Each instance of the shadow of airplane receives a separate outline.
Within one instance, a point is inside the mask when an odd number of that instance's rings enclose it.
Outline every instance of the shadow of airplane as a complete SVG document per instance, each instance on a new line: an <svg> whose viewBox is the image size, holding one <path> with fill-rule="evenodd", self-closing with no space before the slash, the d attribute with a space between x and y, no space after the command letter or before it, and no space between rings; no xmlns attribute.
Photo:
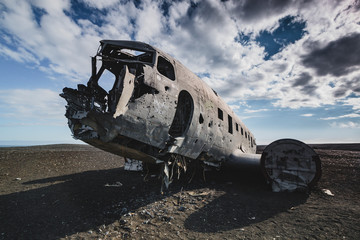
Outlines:
<svg viewBox="0 0 360 240"><path fill-rule="evenodd" d="M222 188L215 187L219 190L225 191L227 194L222 195L189 216L184 223L185 228L192 231L213 233L223 231L240 228L266 220L279 213L284 212L295 206L305 203L309 195L301 192L287 193L273 193L268 185L264 184L265 180L261 173L255 170L234 170L228 169L214 176L217 183L228 183L226 184L216 184Z"/></svg>
<svg viewBox="0 0 360 240"><path fill-rule="evenodd" d="M251 192L243 192L240 194L233 193L233 194L228 193L216 199L199 210L191 214L184 223L185 228L192 231L200 232L215 233L221 231L225 231L240 228L261 222L268 219L277 214L286 211L292 207L305 203L307 196L300 193L278 193L266 192L258 193L250 191Z"/></svg>
<svg viewBox="0 0 360 240"><path fill-rule="evenodd" d="M167 197L160 194L160 187L159 180L152 178L145 183L140 173L126 171L122 168L107 170L91 171L31 181L23 183L34 187L34 189L0 196L0 238L9 239L54 239L81 232L85 232L103 225L108 225L120 219L123 214ZM204 207L188 216L184 223L186 229L199 232L216 232L238 228L268 219L278 213L305 202L307 194L272 193L264 183L264 179L256 173L242 172L230 173L225 171L220 173L211 173L207 182L196 181L183 187L188 190L206 187L227 192L224 195L212 201ZM176 183L170 186L170 195L178 193L181 189L180 183ZM106 187L107 184L118 184L122 183L122 187ZM228 184L230 180L233 184Z"/></svg>
<svg viewBox="0 0 360 240"><path fill-rule="evenodd" d="M4 233L3 237L10 239L50 239L59 238L79 232L88 231L104 224L109 224L120 218L122 214L135 209L127 207L131 206L138 208L137 199L143 199L142 204L147 204L157 199L163 197L159 194L159 185L157 181L150 181L145 185L143 179L139 173L124 171L122 168L108 170L92 171L37 180L23 183L29 185L39 185L40 187L31 190L4 195L0 196L0 234ZM117 182L124 184L120 187L105 187L106 184L113 184ZM145 190L151 198L145 199L141 195ZM116 209L120 209L119 213L108 210L114 210L113 205L116 205ZM40 184L52 184L44 187Z"/></svg>

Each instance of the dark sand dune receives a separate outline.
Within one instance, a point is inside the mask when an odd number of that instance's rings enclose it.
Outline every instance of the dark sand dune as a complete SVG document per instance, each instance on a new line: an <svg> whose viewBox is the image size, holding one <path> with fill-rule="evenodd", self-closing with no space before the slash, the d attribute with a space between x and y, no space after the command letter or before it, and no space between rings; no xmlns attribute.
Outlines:
<svg viewBox="0 0 360 240"><path fill-rule="evenodd" d="M176 182L172 184L168 193L160 195L160 180L153 176L145 176L141 173L124 171L122 158L86 145L56 145L24 147L0 148L0 239L142 239L220 239L360 239L360 144L312 145L322 158L323 176L317 186L309 193L272 193L259 172L239 171L208 172L205 183L200 176L190 184ZM322 189L328 189L334 196L324 193Z"/></svg>

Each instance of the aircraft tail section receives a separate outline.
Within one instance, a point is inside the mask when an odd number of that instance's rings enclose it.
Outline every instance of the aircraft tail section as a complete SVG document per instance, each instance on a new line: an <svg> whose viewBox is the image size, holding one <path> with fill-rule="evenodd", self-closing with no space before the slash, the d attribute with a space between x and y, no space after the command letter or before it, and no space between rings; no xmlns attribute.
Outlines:
<svg viewBox="0 0 360 240"><path fill-rule="evenodd" d="M244 153L237 149L230 156L226 162L227 166L252 168L260 168L267 180L271 185L273 192L292 191L306 189L316 184L321 176L321 164L319 156L311 147L304 143L293 139L281 139L272 143L265 148L262 154L252 154Z"/></svg>

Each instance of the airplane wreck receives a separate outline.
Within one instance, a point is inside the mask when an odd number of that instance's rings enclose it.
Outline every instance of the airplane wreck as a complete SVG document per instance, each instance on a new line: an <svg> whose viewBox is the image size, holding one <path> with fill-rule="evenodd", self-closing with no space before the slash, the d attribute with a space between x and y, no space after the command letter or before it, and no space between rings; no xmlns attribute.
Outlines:
<svg viewBox="0 0 360 240"><path fill-rule="evenodd" d="M69 127L74 137L103 150L128 158L139 160L145 164L161 164L163 171L163 183L167 187L173 177L189 170L196 165L212 168L219 168L225 166L234 166L244 168L260 168L274 191L291 191L312 187L321 177L321 163L318 156L311 147L299 141L291 139L277 140L266 147L262 154L256 154L256 142L253 134L213 89L174 58L162 51L145 43L133 41L102 40L96 54L92 59L92 74L86 85L78 84L77 89L65 88L60 96L67 100L66 115ZM111 76L111 88L107 91L102 87L102 81L105 76Z"/></svg>

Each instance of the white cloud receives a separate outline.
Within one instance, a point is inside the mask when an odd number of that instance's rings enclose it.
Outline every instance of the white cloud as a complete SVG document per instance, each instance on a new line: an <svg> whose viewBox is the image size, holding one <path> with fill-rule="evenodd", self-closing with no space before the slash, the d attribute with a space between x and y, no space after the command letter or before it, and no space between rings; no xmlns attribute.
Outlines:
<svg viewBox="0 0 360 240"><path fill-rule="evenodd" d="M33 1L34 6L42 9L46 12L41 18L39 24L36 21L30 2L22 1L11 1L5 0L3 4L5 4L7 11L3 13L0 21L0 25L6 32L6 34L11 36L13 43L8 49L15 49L1 52L14 59L39 64L39 62L45 60L50 62L48 68L54 72L62 74L71 79L77 80L86 77L89 73L89 57L95 53L100 37L83 31L89 28L82 29L63 11L69 9L70 5L70 1ZM13 54L14 50L20 54L25 53L22 59L17 55Z"/></svg>
<svg viewBox="0 0 360 240"><path fill-rule="evenodd" d="M238 102L233 102L229 104L230 108L233 110L238 110L242 108L248 108L250 107L247 103L246 101L236 101Z"/></svg>
<svg viewBox="0 0 360 240"><path fill-rule="evenodd" d="M102 9L110 7L114 5L119 1L117 0L104 0L98 1L100 0L82 0L83 2L91 7L98 8L98 9Z"/></svg>
<svg viewBox="0 0 360 240"><path fill-rule="evenodd" d="M161 33L162 27L163 29L164 18L158 5L155 4L148 0L143 2L141 9L137 11L136 21L137 29L137 33L136 37L139 41L150 42L157 38Z"/></svg>
<svg viewBox="0 0 360 240"><path fill-rule="evenodd" d="M360 116L360 114L354 113L350 114L348 114L334 117L320 118L322 120L333 120L347 118L359 118Z"/></svg>
<svg viewBox="0 0 360 240"><path fill-rule="evenodd" d="M354 122L350 121L348 122L334 122L330 124L331 127L336 128L360 128L360 123L358 122Z"/></svg>
<svg viewBox="0 0 360 240"><path fill-rule="evenodd" d="M360 97L356 97L358 98L351 98L344 100L343 101L344 105L348 105L352 106L353 110L360 110Z"/></svg>
<svg viewBox="0 0 360 240"><path fill-rule="evenodd" d="M241 108L239 105L229 105L229 107L233 110L237 110Z"/></svg>
<svg viewBox="0 0 360 240"><path fill-rule="evenodd" d="M36 89L32 90L22 89L13 89L11 90L0 90L0 107L1 111L0 115L4 121L7 119L16 120L17 124L27 124L34 125L39 124L39 122L49 125L63 125L65 121L64 115L65 113L65 101L61 98L57 92L47 89Z"/></svg>
<svg viewBox="0 0 360 240"><path fill-rule="evenodd" d="M246 113L255 113L269 111L269 109L257 109L255 110L247 109L243 112Z"/></svg>
<svg viewBox="0 0 360 240"><path fill-rule="evenodd" d="M0 55L1 55L14 59L15 61L24 63L25 62L29 62L33 63L37 65L39 64L39 61L29 52L26 49L22 48L18 48L17 51L15 51L6 47L6 46L0 44Z"/></svg>
<svg viewBox="0 0 360 240"><path fill-rule="evenodd" d="M311 117L315 114L311 114L309 113L307 114L303 114L300 116L307 117Z"/></svg>

